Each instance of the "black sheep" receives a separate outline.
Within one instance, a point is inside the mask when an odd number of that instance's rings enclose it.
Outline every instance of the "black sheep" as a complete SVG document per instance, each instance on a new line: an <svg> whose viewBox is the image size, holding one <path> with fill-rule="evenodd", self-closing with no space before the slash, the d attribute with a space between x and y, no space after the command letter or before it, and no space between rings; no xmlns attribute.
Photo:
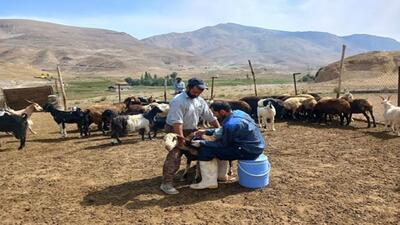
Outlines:
<svg viewBox="0 0 400 225"><path fill-rule="evenodd" d="M9 132L14 134L15 138L19 139L20 141L20 145L18 149L20 150L24 148L25 147L26 137L26 131L28 127L27 117L29 117L25 113L21 116L15 115L10 115L7 113L3 113L3 114L0 118L0 132Z"/></svg>

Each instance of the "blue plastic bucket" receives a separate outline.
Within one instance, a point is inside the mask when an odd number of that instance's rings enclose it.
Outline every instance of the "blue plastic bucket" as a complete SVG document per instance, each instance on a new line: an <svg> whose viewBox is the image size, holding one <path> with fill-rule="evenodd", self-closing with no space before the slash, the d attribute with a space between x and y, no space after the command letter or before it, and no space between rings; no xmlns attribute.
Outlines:
<svg viewBox="0 0 400 225"><path fill-rule="evenodd" d="M257 159L253 160L238 160L238 168L239 184L244 187L249 188L261 188L266 187L269 183L269 177L270 165L267 156L261 154Z"/></svg>

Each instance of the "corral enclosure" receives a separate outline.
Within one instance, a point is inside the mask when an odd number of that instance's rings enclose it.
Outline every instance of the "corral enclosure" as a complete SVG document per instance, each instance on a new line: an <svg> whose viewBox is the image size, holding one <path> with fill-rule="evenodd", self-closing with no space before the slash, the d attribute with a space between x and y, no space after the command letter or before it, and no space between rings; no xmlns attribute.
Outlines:
<svg viewBox="0 0 400 225"><path fill-rule="evenodd" d="M165 196L159 189L162 173L162 166L166 155L161 138L142 141L136 133L122 139L123 145L111 146L109 137L96 132L88 138L79 138L75 125L68 125L69 138L60 139L59 128L48 113L33 114L34 128L39 135L28 134L26 151L17 151L18 141L12 137L0 133L0 169L2 174L0 181L0 221L5 224L39 224L43 223L64 224L250 224L399 224L400 174L400 138L386 131L383 126L367 129L365 122L355 121L348 127L342 127L335 123L327 125L292 121L276 123L277 132L263 132L268 145L264 153L268 156L272 166L269 185L266 189L252 190L241 187L237 182L221 184L218 190L195 191L188 188L189 182L176 181L180 194L176 196ZM105 91L109 80L98 79L66 82L68 106L89 106L95 102L118 102L117 93ZM215 82L215 99L238 99L247 95L255 95L251 80L221 76ZM381 89L383 93L354 93L356 98L366 98L373 103L377 120L382 120L382 107L379 96L394 94L385 92L386 82L365 82L345 79L342 87L351 90ZM276 75L259 75L257 85L258 95L294 94L292 75L287 74L276 80ZM337 86L337 79L329 82L315 83L297 83L298 93L317 92L324 96L335 96L334 90ZM163 87L142 87L122 93L122 99L134 95L152 96L163 100ZM171 100L173 91L169 88L167 98ZM203 92L204 97L209 98L211 90ZM395 85L395 77L390 77L391 85ZM398 97L394 95L392 99L396 105ZM210 81L204 76L209 85Z"/></svg>
<svg viewBox="0 0 400 225"><path fill-rule="evenodd" d="M342 127L337 124L322 125L299 122L277 122L275 132L263 132L268 145L264 152L268 156L272 166L269 187L262 189L254 190L243 188L236 182L221 184L217 190L192 190L188 188L189 182L175 181L181 194L173 196L164 195L159 189L162 172L162 165L166 154L161 137L151 141L142 141L137 133L124 138L122 145L112 146L108 137L96 132L88 138L78 138L75 125L68 125L69 137L64 139L60 138L59 129L48 113L33 114L34 127L38 135L28 134L26 150L17 151L18 141L4 134L0 135L1 144L0 151L0 220L2 224L182 224L385 224L399 224L400 174L400 139L389 132L385 132L383 126L367 129L364 122L353 122L350 127Z"/></svg>

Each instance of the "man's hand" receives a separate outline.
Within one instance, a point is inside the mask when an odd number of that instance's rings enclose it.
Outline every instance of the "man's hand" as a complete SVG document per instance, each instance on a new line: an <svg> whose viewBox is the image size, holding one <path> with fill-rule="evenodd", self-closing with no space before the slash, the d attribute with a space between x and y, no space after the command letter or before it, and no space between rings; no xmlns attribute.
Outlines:
<svg viewBox="0 0 400 225"><path fill-rule="evenodd" d="M191 144L193 147L197 147L197 148L201 147L201 146L200 142L201 144L201 140L193 140L192 139Z"/></svg>
<svg viewBox="0 0 400 225"><path fill-rule="evenodd" d="M194 137L197 139L201 138L206 132L206 130L202 129L200 130L199 130L194 133Z"/></svg>

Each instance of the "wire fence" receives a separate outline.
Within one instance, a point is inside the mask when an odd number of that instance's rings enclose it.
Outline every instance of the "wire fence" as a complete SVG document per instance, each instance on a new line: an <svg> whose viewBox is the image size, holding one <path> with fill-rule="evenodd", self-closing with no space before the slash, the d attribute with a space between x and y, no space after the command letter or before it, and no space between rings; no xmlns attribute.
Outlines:
<svg viewBox="0 0 400 225"><path fill-rule="evenodd" d="M0 108L5 108L5 99L3 94L3 90L1 88L0 91Z"/></svg>
<svg viewBox="0 0 400 225"><path fill-rule="evenodd" d="M395 106L400 106L399 98L400 94L399 90L400 76L400 68L395 69L391 68L386 68L383 72L365 71L348 71L344 70L341 79L341 94L343 94L346 90L351 92L355 98L364 98L371 102L374 108L374 113L377 121L383 121L383 113L384 111L380 96L385 97L391 96L390 100ZM335 97L338 90L339 82L339 78L336 78L329 81L317 83L297 83L297 87L298 93L308 93L312 92L322 94L320 95ZM363 115L355 115L356 118L362 119Z"/></svg>

